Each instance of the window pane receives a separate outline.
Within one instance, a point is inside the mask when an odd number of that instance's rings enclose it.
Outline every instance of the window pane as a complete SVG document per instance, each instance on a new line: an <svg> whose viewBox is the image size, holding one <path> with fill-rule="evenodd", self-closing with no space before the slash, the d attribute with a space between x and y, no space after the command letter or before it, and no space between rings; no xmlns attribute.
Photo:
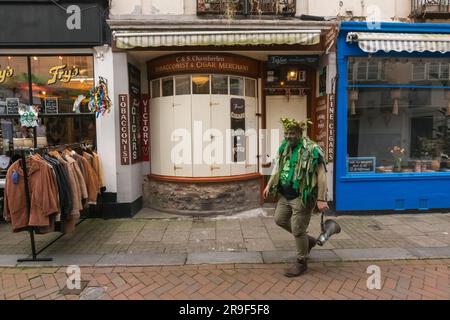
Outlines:
<svg viewBox="0 0 450 320"><path fill-rule="evenodd" d="M0 114L6 114L8 105L11 112L17 113L16 111L18 106L30 105L29 96L29 87L28 66L27 57L9 56L0 56Z"/></svg>
<svg viewBox="0 0 450 320"><path fill-rule="evenodd" d="M192 82L193 94L209 94L210 92L210 80L209 75L195 75L197 76L192 76Z"/></svg>
<svg viewBox="0 0 450 320"><path fill-rule="evenodd" d="M33 105L40 105L43 112L49 110L53 113L57 110L58 113L72 113L75 100L79 98L86 97L94 85L93 56L37 56L31 58ZM80 112L89 112L88 107L89 99L85 98L81 100L80 107Z"/></svg>
<svg viewBox="0 0 450 320"><path fill-rule="evenodd" d="M174 91L173 84L173 78L171 77L169 78L162 79L162 96L173 96Z"/></svg>
<svg viewBox="0 0 450 320"><path fill-rule="evenodd" d="M191 83L190 76L177 76L179 77L175 77L176 89L176 95L189 95L191 92Z"/></svg>
<svg viewBox="0 0 450 320"><path fill-rule="evenodd" d="M246 79L245 82L246 87L245 88L245 95L248 97L256 97L256 81L252 79Z"/></svg>
<svg viewBox="0 0 450 320"><path fill-rule="evenodd" d="M228 95L228 76L216 75L212 75L212 94L215 94Z"/></svg>
<svg viewBox="0 0 450 320"><path fill-rule="evenodd" d="M433 58L424 59L420 58L375 58L349 58L348 67L348 81L352 84L408 85L445 86L450 86L450 59L446 58L441 58L437 59ZM352 78L356 73L357 79Z"/></svg>
<svg viewBox="0 0 450 320"><path fill-rule="evenodd" d="M96 137L95 118L93 115L71 117L44 117L43 122L45 129L47 143L50 145L55 145L67 143L74 143L87 140L95 142Z"/></svg>
<svg viewBox="0 0 450 320"><path fill-rule="evenodd" d="M395 172L405 173L410 172L431 172L446 171L450 169L449 154L450 156L450 122L446 114L450 115L449 103L450 99L450 91L425 89L361 89L349 91L348 130L348 158L374 158L376 172L380 174Z"/></svg>
<svg viewBox="0 0 450 320"><path fill-rule="evenodd" d="M243 78L234 77L230 77L230 94L233 95L240 96L244 96L244 83Z"/></svg>
<svg viewBox="0 0 450 320"><path fill-rule="evenodd" d="M159 98L161 96L160 87L160 79L157 79L152 81L152 98Z"/></svg>

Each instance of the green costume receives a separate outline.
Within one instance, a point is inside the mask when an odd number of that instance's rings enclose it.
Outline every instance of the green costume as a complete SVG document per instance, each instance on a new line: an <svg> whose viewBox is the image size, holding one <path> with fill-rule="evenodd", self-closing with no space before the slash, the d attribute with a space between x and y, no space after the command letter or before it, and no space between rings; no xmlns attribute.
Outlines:
<svg viewBox="0 0 450 320"><path fill-rule="evenodd" d="M318 181L315 173L320 163L325 164L325 160L324 153L318 145L307 137L303 137L293 150L285 140L278 150L279 157L278 162L278 172L275 173L271 188L271 193L276 194L281 186L292 185L293 189L298 191L302 205L305 206L310 200L315 202L317 199L317 191Z"/></svg>
<svg viewBox="0 0 450 320"><path fill-rule="evenodd" d="M297 259L300 260L307 258L308 254L308 241L307 230L312 213L316 205L317 200L326 201L326 162L323 150L314 142L306 137L302 137L296 146L292 147L287 141L283 141L278 151L277 171L272 175L270 191L273 194L281 194L275 212L275 223L295 236L297 252ZM292 119L282 119L283 127L288 131L302 128L304 131L309 122L300 123ZM294 190L297 197L288 198L284 196L279 192L283 188L287 188L290 190Z"/></svg>

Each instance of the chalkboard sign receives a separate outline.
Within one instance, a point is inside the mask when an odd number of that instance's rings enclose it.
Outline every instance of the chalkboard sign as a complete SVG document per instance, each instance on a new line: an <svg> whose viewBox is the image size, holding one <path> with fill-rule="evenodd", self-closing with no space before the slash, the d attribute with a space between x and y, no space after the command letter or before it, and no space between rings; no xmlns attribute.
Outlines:
<svg viewBox="0 0 450 320"><path fill-rule="evenodd" d="M231 128L233 135L232 142L233 140L233 148L232 152L233 158L233 162L242 162L246 160L246 150L245 121L245 99L235 98L231 98Z"/></svg>
<svg viewBox="0 0 450 320"><path fill-rule="evenodd" d="M376 162L376 158L372 157L364 157L366 158L360 157L362 158L348 158L348 172L351 173L373 173L375 172Z"/></svg>
<svg viewBox="0 0 450 320"><path fill-rule="evenodd" d="M7 115L8 114L18 114L19 104L19 98L6 98Z"/></svg>
<svg viewBox="0 0 450 320"><path fill-rule="evenodd" d="M48 114L57 114L58 112L58 98L56 97L49 97L45 98L45 113Z"/></svg>

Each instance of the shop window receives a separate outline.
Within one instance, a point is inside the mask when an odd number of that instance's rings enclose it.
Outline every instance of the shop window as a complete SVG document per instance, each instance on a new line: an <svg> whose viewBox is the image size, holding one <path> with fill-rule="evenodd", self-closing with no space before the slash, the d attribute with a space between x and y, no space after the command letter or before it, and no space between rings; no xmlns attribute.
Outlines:
<svg viewBox="0 0 450 320"><path fill-rule="evenodd" d="M431 58L372 58L369 59L365 58L349 58L348 69L348 80L350 84L376 84L399 85L423 85L450 86L450 59L442 58L437 59Z"/></svg>
<svg viewBox="0 0 450 320"><path fill-rule="evenodd" d="M158 80L154 80L151 82L151 86L152 98L159 98L161 95L160 88L160 79L156 79Z"/></svg>
<svg viewBox="0 0 450 320"><path fill-rule="evenodd" d="M33 56L31 60L32 84L33 99L32 104L41 106L41 113L74 113L73 106L76 99L80 96L86 97L94 85L93 64L93 60L92 56ZM88 107L88 99L84 99L80 105L80 112L89 112Z"/></svg>
<svg viewBox="0 0 450 320"><path fill-rule="evenodd" d="M239 96L244 96L244 79L239 77L230 77L230 95Z"/></svg>
<svg viewBox="0 0 450 320"><path fill-rule="evenodd" d="M228 76L218 75L212 75L212 94L223 95L228 95Z"/></svg>
<svg viewBox="0 0 450 320"><path fill-rule="evenodd" d="M173 78L171 76L170 78L166 78L162 79L162 96L165 97L169 96L173 96L174 92L173 82Z"/></svg>
<svg viewBox="0 0 450 320"><path fill-rule="evenodd" d="M187 95L191 94L191 80L190 76L177 76L176 78L175 76L176 95Z"/></svg>
<svg viewBox="0 0 450 320"><path fill-rule="evenodd" d="M253 79L245 79L245 96L250 97L256 97L256 81Z"/></svg>
<svg viewBox="0 0 450 320"><path fill-rule="evenodd" d="M17 107L28 105L30 104L29 89L29 81L27 57L17 56L0 56L0 114L8 114L8 108L10 112L17 113Z"/></svg>
<svg viewBox="0 0 450 320"><path fill-rule="evenodd" d="M193 94L210 94L210 79L209 75L195 75L193 76L192 77L192 84Z"/></svg>
<svg viewBox="0 0 450 320"><path fill-rule="evenodd" d="M347 154L352 163L348 168L349 172L369 172L373 169L377 174L398 173L413 173L446 172L450 171L450 91L440 89L412 88L408 89L388 88L373 89L360 88L349 90L348 131L348 147Z"/></svg>

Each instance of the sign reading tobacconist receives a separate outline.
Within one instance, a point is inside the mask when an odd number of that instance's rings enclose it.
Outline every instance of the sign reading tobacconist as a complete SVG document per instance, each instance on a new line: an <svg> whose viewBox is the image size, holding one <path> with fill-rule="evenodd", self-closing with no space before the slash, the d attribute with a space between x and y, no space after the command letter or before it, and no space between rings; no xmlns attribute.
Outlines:
<svg viewBox="0 0 450 320"><path fill-rule="evenodd" d="M153 79L180 73L209 73L239 75L244 75L249 77L258 78L259 74L259 65L258 61L242 56L231 54L215 54L193 53L187 54L176 54L165 56L151 60L147 63L148 67L148 75L149 79Z"/></svg>

